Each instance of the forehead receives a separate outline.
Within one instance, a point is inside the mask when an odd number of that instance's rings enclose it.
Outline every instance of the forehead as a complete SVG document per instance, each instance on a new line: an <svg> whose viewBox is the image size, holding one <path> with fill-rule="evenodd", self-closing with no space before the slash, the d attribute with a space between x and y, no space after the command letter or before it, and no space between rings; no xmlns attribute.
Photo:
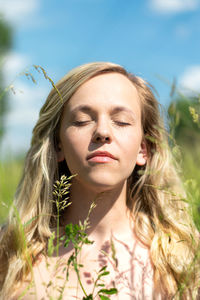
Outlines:
<svg viewBox="0 0 200 300"><path fill-rule="evenodd" d="M131 81L125 76L121 74L117 73L108 73L96 76L90 79L80 86L71 98L66 105L68 110L73 110L78 108L78 106L86 104L97 108L105 109L110 107L119 106L123 106L132 110L140 115L140 101L137 89Z"/></svg>

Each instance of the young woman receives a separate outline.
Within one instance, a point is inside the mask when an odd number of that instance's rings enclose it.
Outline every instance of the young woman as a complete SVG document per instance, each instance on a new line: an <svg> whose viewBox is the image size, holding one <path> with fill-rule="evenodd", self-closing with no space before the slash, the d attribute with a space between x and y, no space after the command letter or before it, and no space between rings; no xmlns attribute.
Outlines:
<svg viewBox="0 0 200 300"><path fill-rule="evenodd" d="M187 204L184 200L185 195L168 146L168 139L160 115L158 104L149 86L144 80L129 73L122 67L116 64L99 62L83 65L71 71L57 83L55 88L51 91L40 113L39 119L33 131L31 146L25 161L24 174L17 190L14 205L6 225L2 230L1 237L0 266L1 299L58 299L62 294L62 299L88 299L86 295L96 295L100 286L93 289L98 270L104 266L107 272L99 283L104 284L104 289L118 289L118 294L110 295L110 299L193 299L197 296L199 276L199 266L196 256L199 245L199 237L189 213ZM63 173L68 176L75 173L70 190L70 205L60 215L60 230L68 224L78 224L86 219L92 203L96 204L89 217L90 226L86 231L93 244L83 246L77 258L80 265L79 274L71 267L66 281L66 265L74 250L71 244L66 248L61 244L58 251L50 257L47 252L48 241L55 229L56 206L53 197L53 185Z"/></svg>

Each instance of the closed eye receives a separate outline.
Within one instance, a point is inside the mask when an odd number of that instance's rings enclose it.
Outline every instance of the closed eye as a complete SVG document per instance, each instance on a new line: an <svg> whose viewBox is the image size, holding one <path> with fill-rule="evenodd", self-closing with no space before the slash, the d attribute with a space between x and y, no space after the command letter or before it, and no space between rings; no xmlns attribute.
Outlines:
<svg viewBox="0 0 200 300"><path fill-rule="evenodd" d="M115 124L119 126L127 126L132 125L130 123L126 122L118 121L114 121Z"/></svg>
<svg viewBox="0 0 200 300"><path fill-rule="evenodd" d="M76 126L80 127L88 124L91 120L86 120L84 121L75 121L72 123Z"/></svg>

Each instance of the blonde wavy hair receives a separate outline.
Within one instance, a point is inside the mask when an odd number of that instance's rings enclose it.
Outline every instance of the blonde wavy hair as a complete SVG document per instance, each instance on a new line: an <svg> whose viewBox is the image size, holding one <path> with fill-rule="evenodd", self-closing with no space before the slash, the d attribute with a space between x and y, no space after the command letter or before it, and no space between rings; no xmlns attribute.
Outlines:
<svg viewBox="0 0 200 300"><path fill-rule="evenodd" d="M148 152L148 160L145 167L136 167L128 180L127 206L132 213L135 225L135 232L138 238L149 247L152 262L154 266L154 274L155 294L158 289L168 299L179 297L181 292L181 299L189 299L196 295L199 277L198 271L199 265L196 259L199 242L199 236L190 216L188 205L185 200L185 194L176 169L176 165L168 145L168 136L165 130L160 114L159 105L153 94L151 86L141 78L129 73L121 66L111 63L98 62L83 65L74 69L62 78L51 91L40 112L39 118L33 130L31 145L26 157L23 175L15 196L14 205L10 212L7 223L1 231L0 244L0 291L1 299L8 299L8 295L11 295L32 271L32 267L41 252L45 252L48 239L52 235L53 217L55 213L52 191L54 181L59 179L60 169L64 169L66 174L70 175L67 166L62 166L57 161L57 139L59 127L59 123L64 105L84 82L95 76L106 73L114 72L122 74L128 78L137 89L142 105L142 120L143 132Z"/></svg>

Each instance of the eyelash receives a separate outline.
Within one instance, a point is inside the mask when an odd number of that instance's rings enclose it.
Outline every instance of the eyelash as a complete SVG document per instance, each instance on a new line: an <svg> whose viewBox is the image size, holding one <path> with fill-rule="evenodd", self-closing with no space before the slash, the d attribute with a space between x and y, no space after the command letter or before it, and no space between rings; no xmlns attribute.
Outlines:
<svg viewBox="0 0 200 300"><path fill-rule="evenodd" d="M90 122L89 120L87 121L75 121L74 124L76 126L80 126L80 127L85 125Z"/></svg>
<svg viewBox="0 0 200 300"><path fill-rule="evenodd" d="M119 126L127 126L132 125L130 123L118 121L114 121L115 124Z"/></svg>
<svg viewBox="0 0 200 300"><path fill-rule="evenodd" d="M89 120L87 121L76 121L75 120L74 125L80 127L88 124L90 121ZM126 126L132 125L130 123L118 121L113 121L116 125L124 127L123 126L125 127Z"/></svg>

